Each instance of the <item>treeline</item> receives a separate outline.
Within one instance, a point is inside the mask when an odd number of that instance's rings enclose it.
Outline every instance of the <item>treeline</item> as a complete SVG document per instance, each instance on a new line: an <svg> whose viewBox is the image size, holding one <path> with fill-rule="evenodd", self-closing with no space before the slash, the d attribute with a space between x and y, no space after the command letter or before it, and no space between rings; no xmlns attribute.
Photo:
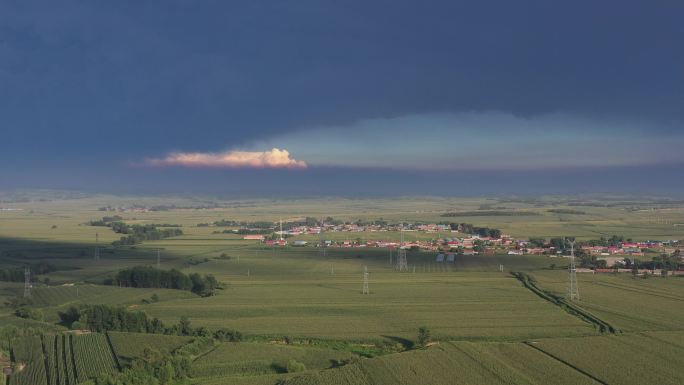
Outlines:
<svg viewBox="0 0 684 385"><path fill-rule="evenodd" d="M119 222L123 220L123 217L122 217L118 215L113 215L115 216L103 216L101 220L91 221L89 223L90 226L109 226L110 223L115 222Z"/></svg>
<svg viewBox="0 0 684 385"><path fill-rule="evenodd" d="M603 237L596 239L589 240L582 242L582 245L594 246L615 247L619 246L622 242L632 242L632 238L626 238L623 236L613 235L607 238Z"/></svg>
<svg viewBox="0 0 684 385"><path fill-rule="evenodd" d="M586 215L586 212L578 210L570 209L548 209L547 212L559 214L565 214L582 215Z"/></svg>
<svg viewBox="0 0 684 385"><path fill-rule="evenodd" d="M132 225L134 226L129 226L125 233L131 235L122 236L119 241L112 242L112 245L116 246L127 245L135 245L147 240L158 240L166 238L178 236L183 234L182 230L178 228L174 228L158 229L154 226L140 225Z"/></svg>
<svg viewBox="0 0 684 385"><path fill-rule="evenodd" d="M214 226L221 227L241 227L252 228L267 229L271 229L275 227L273 222L262 221L250 222L238 221L222 219L218 221L213 222Z"/></svg>
<svg viewBox="0 0 684 385"><path fill-rule="evenodd" d="M141 358L133 360L130 366L120 372L112 373L103 373L99 375L93 380L95 385L139 385L148 384L169 385L181 383L186 383L192 371L192 359L187 355L175 352L172 354L155 350L149 347L146 347Z"/></svg>
<svg viewBox="0 0 684 385"><path fill-rule="evenodd" d="M553 247L557 250L565 250L567 247L569 250L569 246L567 242L564 238L554 237L547 241L545 238L530 238L528 242L530 246L541 248L548 246ZM575 248L577 253L579 249L579 243Z"/></svg>
<svg viewBox="0 0 684 385"><path fill-rule="evenodd" d="M214 276L210 274L201 275L197 273L185 274L177 269L163 270L148 266L137 266L119 271L113 280L108 280L104 283L126 287L147 288L164 288L190 291L201 296L209 296L214 295L218 287L218 282Z"/></svg>
<svg viewBox="0 0 684 385"><path fill-rule="evenodd" d="M212 233L217 234L229 234L250 235L265 235L272 234L274 230L272 229L263 229L241 228L233 230L227 229L221 231L217 230Z"/></svg>
<svg viewBox="0 0 684 385"><path fill-rule="evenodd" d="M441 214L442 217L450 217L473 216L537 216L541 214L531 211L511 211L489 210L481 210L479 211L472 211L450 212Z"/></svg>
<svg viewBox="0 0 684 385"><path fill-rule="evenodd" d="M250 222L238 221L222 219L218 221L213 222L213 225L217 227L239 227L242 229L257 230L255 229L270 230L279 228L280 224L275 222L261 221ZM304 226L313 227L321 225L321 221L314 217L307 217L301 220L283 222L282 224L283 230L288 230L300 226ZM328 223L335 221L329 217L323 222ZM198 226L204 227L208 224L199 224Z"/></svg>
<svg viewBox="0 0 684 385"><path fill-rule="evenodd" d="M500 238L502 233L500 229L484 227L478 227L468 223L449 223L449 227L453 230L463 233L468 234L474 234L478 235L482 237L489 237L497 239Z"/></svg>
<svg viewBox="0 0 684 385"><path fill-rule="evenodd" d="M623 236L613 235L610 237L602 237L598 239L585 240L578 242L575 246L575 251L579 252L582 246L618 247L625 242L632 242L632 238L626 238ZM548 239L548 242L546 238L530 238L529 241L530 245L537 247L544 247L548 246L563 250L569 249L569 245L564 238L557 237Z"/></svg>
<svg viewBox="0 0 684 385"><path fill-rule="evenodd" d="M11 282L23 282L25 279L25 267L8 267L6 268L0 268L0 281ZM28 266L30 270L31 276L31 280L33 280L34 275L39 275L54 272L59 270L59 266L45 262L39 262Z"/></svg>
<svg viewBox="0 0 684 385"><path fill-rule="evenodd" d="M158 225L151 224L141 225L136 224L129 225L121 221L121 217L116 215L111 217L105 216L101 220L88 222L92 226L103 226L110 227L114 232L125 235L120 238L120 240L112 242L113 246L130 245L135 245L147 240L158 240L170 237L178 236L183 234L182 230L175 227L181 227L177 225L162 224ZM173 227L171 228L159 229L156 227Z"/></svg>
<svg viewBox="0 0 684 385"><path fill-rule="evenodd" d="M167 325L157 318L151 318L141 311L129 311L125 307L102 304L85 304L78 306L71 306L67 309L58 313L62 325L74 330L89 330L95 332L104 332L111 331L145 333L188 336L209 337L224 341L238 341L242 339L242 334L236 330L224 329L210 330L203 327L193 327L189 318L182 316L177 324Z"/></svg>

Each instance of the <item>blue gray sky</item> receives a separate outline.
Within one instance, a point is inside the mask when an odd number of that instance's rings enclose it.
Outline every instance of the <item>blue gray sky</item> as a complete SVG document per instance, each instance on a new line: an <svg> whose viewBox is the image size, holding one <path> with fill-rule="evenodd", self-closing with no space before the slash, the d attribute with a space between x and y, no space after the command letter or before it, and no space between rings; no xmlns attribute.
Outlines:
<svg viewBox="0 0 684 385"><path fill-rule="evenodd" d="M409 193L456 193L643 192L682 194L684 186L680 176L684 158L684 49L684 4L680 1L431 1L147 1L66 1L0 0L0 175L0 189L37 187L127 192L215 191L331 194L379 194L397 190ZM637 185L643 176L668 183Z"/></svg>

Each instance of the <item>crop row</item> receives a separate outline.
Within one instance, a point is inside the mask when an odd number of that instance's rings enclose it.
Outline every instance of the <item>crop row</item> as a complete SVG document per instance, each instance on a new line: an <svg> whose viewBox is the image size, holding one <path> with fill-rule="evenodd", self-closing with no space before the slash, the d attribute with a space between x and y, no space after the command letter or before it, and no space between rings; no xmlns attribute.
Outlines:
<svg viewBox="0 0 684 385"><path fill-rule="evenodd" d="M34 385L47 384L47 378L42 344L39 336L31 336L15 339L12 344L12 349L13 359L15 363L15 372L10 378L9 385Z"/></svg>
<svg viewBox="0 0 684 385"><path fill-rule="evenodd" d="M10 377L9 385L75 385L103 373L114 373L119 369L114 355L105 335L100 334L72 335L57 334L19 338L13 341L13 359L15 363L15 371Z"/></svg>
<svg viewBox="0 0 684 385"><path fill-rule="evenodd" d="M87 334L79 336L71 336L72 346L79 381L84 381L89 378L95 377L99 374L108 373L114 373L118 370L114 355L108 343L105 335L101 334Z"/></svg>

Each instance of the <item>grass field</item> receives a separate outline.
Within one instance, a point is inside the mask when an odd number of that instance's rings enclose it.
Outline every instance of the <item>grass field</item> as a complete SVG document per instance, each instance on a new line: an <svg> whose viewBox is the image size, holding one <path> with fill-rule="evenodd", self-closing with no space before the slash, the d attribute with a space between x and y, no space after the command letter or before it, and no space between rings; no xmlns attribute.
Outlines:
<svg viewBox="0 0 684 385"><path fill-rule="evenodd" d="M634 385L647 383L675 385L684 383L684 374L681 369L684 364L684 332L653 332L647 333L632 334L625 336L587 337L568 339L557 339L534 342L533 346L566 363L571 366L578 368L605 383L614 384Z"/></svg>
<svg viewBox="0 0 684 385"><path fill-rule="evenodd" d="M28 262L46 261L57 266L58 270L36 278L29 306L41 310L43 321L16 318L12 307L0 307L0 326L53 328L41 339L26 338L14 344L14 362L31 362L10 378L9 384L75 384L99 372L111 372L141 356L146 346L171 352L193 341L192 337L115 333L74 336L55 335L58 311L72 305L99 303L127 306L173 325L183 315L190 317L193 326L235 329L245 334L246 342L219 344L195 358L192 383L210 385L227 383L272 385L284 381L289 384L586 384L683 383L681 375L669 368L681 367L684 332L684 280L680 278L633 279L629 274L579 274L580 308L619 329L617 335L601 335L593 325L526 288L508 272L523 271L535 278L540 289L563 295L567 279L566 260L541 256L462 256L453 263L436 263L434 253L408 252L409 272L395 272L387 249L328 249L324 258L315 247L270 248L233 234L213 233L225 228L196 226L222 219L253 221L332 216L344 220L375 219L438 222L463 222L498 228L516 237L576 236L587 239L615 234L640 239L684 239L684 202L616 197L551 197L531 199L439 198L241 200L87 196L77 199L41 200L1 203L23 211L0 211L0 267L19 267ZM162 269L177 268L186 273L213 274L223 284L217 295L205 298L180 290L119 288L100 284L124 267L155 264L160 249ZM116 249L110 243L120 237L108 228L87 226L86 222L114 213L98 211L98 206L141 205L211 206L203 209L183 208L166 211L118 213L129 223L168 223L181 225L185 235ZM326 239L399 240L397 232L327 233ZM419 326L427 326L439 344L423 349L411 349ZM24 284L0 282L0 299L7 304L22 294ZM284 373L290 358L305 364L304 373ZM363 267L368 267L370 295L361 295ZM407 231L406 239L432 239L438 235ZM319 236L301 236L293 238L317 242ZM100 261L93 260L94 247L100 247ZM453 217L441 216L451 212L463 213Z"/></svg>
<svg viewBox="0 0 684 385"><path fill-rule="evenodd" d="M162 352L171 353L182 346L191 342L193 337L179 336L136 333L108 332L108 336L115 354L118 358L121 365L127 365L135 358L140 358L146 348L151 348Z"/></svg>
<svg viewBox="0 0 684 385"><path fill-rule="evenodd" d="M307 384L311 385L334 384L357 385L367 384L382 385L399 384L403 385L422 384L429 385L452 384L566 384L570 385L595 384L600 383L522 343L491 343L447 342L425 350L413 351L369 359L337 369L301 376L288 380L285 384L292 385Z"/></svg>
<svg viewBox="0 0 684 385"><path fill-rule="evenodd" d="M293 359L304 364L307 370L318 370L330 368L338 363L351 358L352 353L327 349L285 345L258 343L223 343L214 350L196 360L193 366L193 376L198 383L215 382L222 378L226 383L230 383L233 378L245 377L268 376L286 372L288 360Z"/></svg>
<svg viewBox="0 0 684 385"><path fill-rule="evenodd" d="M624 332L647 331L659 331L682 330L684 317L684 279L672 277L667 278L653 277L647 279L635 278L628 274L578 274L578 284L580 292L580 306L612 324ZM561 271L539 271L532 273L542 288L549 289L560 294L564 293L566 287L567 275Z"/></svg>
<svg viewBox="0 0 684 385"><path fill-rule="evenodd" d="M592 337L549 339L528 343L489 343L449 342L425 350L402 353L364 360L341 368L299 376L285 382L289 385L308 384L306 385L331 384L359 385L366 384L381 385L400 384L404 385L419 384L431 385L450 384L556 384L560 385L601 384L681 384L684 379L684 375L681 371L684 333L655 333L624 336Z"/></svg>

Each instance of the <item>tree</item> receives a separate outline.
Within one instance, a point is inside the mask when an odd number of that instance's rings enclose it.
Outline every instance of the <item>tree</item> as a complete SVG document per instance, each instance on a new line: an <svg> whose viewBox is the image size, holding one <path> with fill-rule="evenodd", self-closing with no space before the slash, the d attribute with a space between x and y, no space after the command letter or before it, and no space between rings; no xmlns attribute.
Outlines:
<svg viewBox="0 0 684 385"><path fill-rule="evenodd" d="M425 326L420 326L418 330L418 336L417 341L419 346L424 347L430 342L431 336L430 330Z"/></svg>
<svg viewBox="0 0 684 385"><path fill-rule="evenodd" d="M563 238L559 238L557 237L555 238L551 238L549 242L550 246L555 248L557 250L565 250L566 246L566 243Z"/></svg>
<svg viewBox="0 0 684 385"><path fill-rule="evenodd" d="M180 319L178 326L178 331L179 335L192 335L193 330L192 332L191 322L189 318L183 315Z"/></svg>
<svg viewBox="0 0 684 385"><path fill-rule="evenodd" d="M168 361L158 369L158 379L160 380L161 384L166 385L171 383L175 377L175 371L173 365Z"/></svg>
<svg viewBox="0 0 684 385"><path fill-rule="evenodd" d="M545 246L546 242L547 241L543 238L530 238L529 241L529 243L531 246L540 248Z"/></svg>
<svg viewBox="0 0 684 385"><path fill-rule="evenodd" d="M67 327L71 327L72 323L79 320L81 316L80 310L74 306L70 306L65 312L59 311L58 314L60 318L61 324Z"/></svg>
<svg viewBox="0 0 684 385"><path fill-rule="evenodd" d="M290 359L287 364L286 368L288 373L292 373L301 372L305 370L306 370L305 364L304 364L293 359Z"/></svg>

